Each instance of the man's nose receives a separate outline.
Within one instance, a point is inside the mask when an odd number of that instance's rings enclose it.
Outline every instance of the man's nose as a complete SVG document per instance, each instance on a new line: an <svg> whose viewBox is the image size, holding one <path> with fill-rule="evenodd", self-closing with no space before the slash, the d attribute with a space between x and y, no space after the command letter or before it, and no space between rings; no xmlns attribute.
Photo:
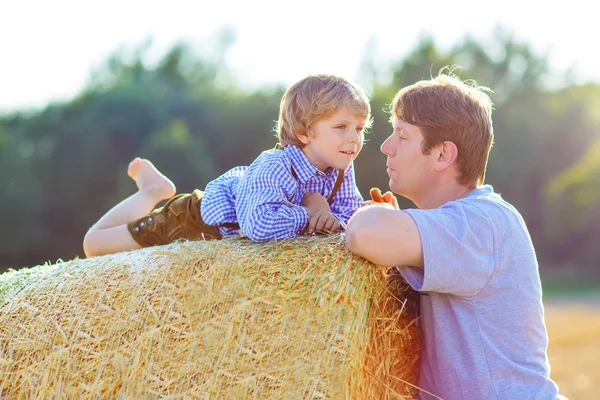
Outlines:
<svg viewBox="0 0 600 400"><path fill-rule="evenodd" d="M391 147L389 143L390 141L390 137L388 137L382 144L380 147L380 151L386 155L391 156L392 156Z"/></svg>

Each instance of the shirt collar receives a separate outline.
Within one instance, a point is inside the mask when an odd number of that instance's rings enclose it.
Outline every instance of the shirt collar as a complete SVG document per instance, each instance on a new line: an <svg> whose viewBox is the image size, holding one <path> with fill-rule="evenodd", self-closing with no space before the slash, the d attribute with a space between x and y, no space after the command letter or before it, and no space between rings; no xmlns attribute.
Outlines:
<svg viewBox="0 0 600 400"><path fill-rule="evenodd" d="M329 176L334 172L334 168L329 167L325 173L324 173L319 170L312 161L309 160L299 147L292 145L288 145L283 149L289 157L292 165L299 179L303 184L315 175L321 174Z"/></svg>
<svg viewBox="0 0 600 400"><path fill-rule="evenodd" d="M487 196L493 193L494 191L492 186L488 184L486 184L478 186L468 193L465 197L466 197Z"/></svg>

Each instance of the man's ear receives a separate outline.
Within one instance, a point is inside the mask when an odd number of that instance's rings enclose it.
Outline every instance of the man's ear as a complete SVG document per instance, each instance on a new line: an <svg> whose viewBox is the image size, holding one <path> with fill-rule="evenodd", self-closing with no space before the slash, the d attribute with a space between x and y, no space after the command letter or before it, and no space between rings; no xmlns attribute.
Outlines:
<svg viewBox="0 0 600 400"><path fill-rule="evenodd" d="M436 170L442 171L448 168L456 162L458 155L458 151L457 147L454 142L449 141L445 141L439 145L436 150L437 155L436 164Z"/></svg>

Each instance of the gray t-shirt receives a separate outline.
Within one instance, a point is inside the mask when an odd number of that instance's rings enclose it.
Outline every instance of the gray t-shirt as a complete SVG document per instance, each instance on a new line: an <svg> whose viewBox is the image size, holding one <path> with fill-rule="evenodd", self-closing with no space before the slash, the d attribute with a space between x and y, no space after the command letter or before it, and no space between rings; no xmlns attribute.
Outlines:
<svg viewBox="0 0 600 400"><path fill-rule="evenodd" d="M557 386L549 377L550 368L546 354L548 339L543 319L544 315L541 287L536 256L525 222L516 209L505 201L488 184L477 188L465 197L431 210L406 209L417 223L422 242L424 259L424 270L408 267L398 269L413 288L421 292L421 322L424 338L424 348L421 358L421 399L494 399L560 399Z"/></svg>

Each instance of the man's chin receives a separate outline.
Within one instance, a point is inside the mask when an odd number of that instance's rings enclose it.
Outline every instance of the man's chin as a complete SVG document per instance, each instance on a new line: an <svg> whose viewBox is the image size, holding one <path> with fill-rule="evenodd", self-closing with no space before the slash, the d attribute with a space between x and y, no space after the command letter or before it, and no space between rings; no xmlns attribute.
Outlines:
<svg viewBox="0 0 600 400"><path fill-rule="evenodd" d="M403 197L407 197L406 193L403 189L401 185L400 185L396 182L390 179L388 186L389 186L389 189L394 195Z"/></svg>

